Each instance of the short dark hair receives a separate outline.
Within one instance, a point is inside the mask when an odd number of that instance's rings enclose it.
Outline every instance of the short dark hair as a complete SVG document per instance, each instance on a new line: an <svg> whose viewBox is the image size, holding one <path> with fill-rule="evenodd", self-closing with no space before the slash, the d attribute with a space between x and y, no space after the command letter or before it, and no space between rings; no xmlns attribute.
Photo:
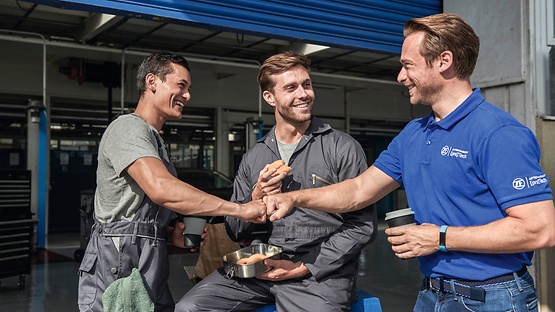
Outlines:
<svg viewBox="0 0 555 312"><path fill-rule="evenodd" d="M150 72L160 78L160 80L165 81L166 75L172 73L173 69L169 63L177 64L185 68L190 72L190 68L186 59L182 56L168 52L164 52L156 52L151 54L144 59L138 70L136 80L139 96L143 95L146 89L145 78Z"/></svg>
<svg viewBox="0 0 555 312"><path fill-rule="evenodd" d="M272 91L276 83L271 76L279 74L284 72L295 66L300 65L304 66L310 73L310 66L311 62L309 58L302 54L291 51L286 52L274 55L266 59L260 67L257 79L258 82L262 91Z"/></svg>
<svg viewBox="0 0 555 312"><path fill-rule="evenodd" d="M419 18L413 18L406 22L404 28L404 38L413 33L422 31L426 34L420 48L420 53L425 59L429 66L443 51L452 51L454 60L454 66L457 76L462 79L469 79L474 70L478 58L480 42L478 37L471 26L456 14L442 13Z"/></svg>

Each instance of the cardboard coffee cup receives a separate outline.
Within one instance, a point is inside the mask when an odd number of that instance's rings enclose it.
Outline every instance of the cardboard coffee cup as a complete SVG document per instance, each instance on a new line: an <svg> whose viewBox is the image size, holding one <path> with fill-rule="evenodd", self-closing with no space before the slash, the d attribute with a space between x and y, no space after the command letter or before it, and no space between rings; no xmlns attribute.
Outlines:
<svg viewBox="0 0 555 312"><path fill-rule="evenodd" d="M406 208L404 209L396 210L386 213L385 218L385 222L386 220L389 226L390 227L394 227L406 225L415 225L416 223L414 216L414 211L410 208Z"/></svg>
<svg viewBox="0 0 555 312"><path fill-rule="evenodd" d="M200 244L202 240L201 235L203 234L206 221L206 217L190 216L186 216L182 218L185 225L184 233L184 247L189 248L196 248L200 247Z"/></svg>

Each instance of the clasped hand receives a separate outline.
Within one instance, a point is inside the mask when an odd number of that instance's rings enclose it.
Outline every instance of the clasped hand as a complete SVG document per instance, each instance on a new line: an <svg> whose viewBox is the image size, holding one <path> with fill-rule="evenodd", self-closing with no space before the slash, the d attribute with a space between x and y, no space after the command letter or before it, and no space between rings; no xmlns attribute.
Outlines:
<svg viewBox="0 0 555 312"><path fill-rule="evenodd" d="M285 216L292 208L291 203L286 196L281 193L282 181L288 173L283 172L276 175L276 169L267 165L260 171L258 180L253 187L251 203L261 203L265 206L263 210L259 210L260 214L255 216L248 220L243 219L250 222L263 223L268 219L272 221L278 220Z"/></svg>
<svg viewBox="0 0 555 312"><path fill-rule="evenodd" d="M241 218L243 221L257 223L263 223L267 220L274 221L278 220L284 217L292 208L291 202L288 197L284 196L281 194L275 194L277 195L264 196L263 199L254 200L248 203L244 204L244 208L245 216Z"/></svg>

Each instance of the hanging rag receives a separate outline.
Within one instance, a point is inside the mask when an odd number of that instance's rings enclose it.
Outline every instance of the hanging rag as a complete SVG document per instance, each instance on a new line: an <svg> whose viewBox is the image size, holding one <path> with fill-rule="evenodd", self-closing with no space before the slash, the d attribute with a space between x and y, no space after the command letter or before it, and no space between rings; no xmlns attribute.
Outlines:
<svg viewBox="0 0 555 312"><path fill-rule="evenodd" d="M109 285L102 296L104 311L109 312L154 312L154 304L150 298L148 293L144 285L142 277L138 269L133 268L131 274L127 277L118 279Z"/></svg>

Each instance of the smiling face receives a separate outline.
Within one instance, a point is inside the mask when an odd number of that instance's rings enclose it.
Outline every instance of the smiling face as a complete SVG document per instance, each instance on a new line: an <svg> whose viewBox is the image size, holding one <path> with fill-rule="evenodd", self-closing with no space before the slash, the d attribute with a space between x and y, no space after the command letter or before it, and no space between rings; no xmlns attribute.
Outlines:
<svg viewBox="0 0 555 312"><path fill-rule="evenodd" d="M284 122L297 127L310 122L311 116L311 112L315 96L310 77L307 69L301 65L297 65L282 73L272 76L275 82L275 85L272 92L266 90L262 94L267 103L275 108L276 123L279 124Z"/></svg>
<svg viewBox="0 0 555 312"><path fill-rule="evenodd" d="M173 71L165 76L165 81L162 81L158 76L152 75L151 79L155 79L156 88L155 91L155 96L156 106L159 112L165 120L177 120L182 118L182 112L185 105L191 98L190 90L191 84L191 76L189 71L185 68L179 65L171 63Z"/></svg>
<svg viewBox="0 0 555 312"><path fill-rule="evenodd" d="M397 78L398 82L408 87L411 104L432 105L436 102L442 89L441 79L441 75L434 60L431 65L427 64L425 58L419 53L424 36L424 32L415 32L407 37L403 43L400 61L402 66Z"/></svg>

